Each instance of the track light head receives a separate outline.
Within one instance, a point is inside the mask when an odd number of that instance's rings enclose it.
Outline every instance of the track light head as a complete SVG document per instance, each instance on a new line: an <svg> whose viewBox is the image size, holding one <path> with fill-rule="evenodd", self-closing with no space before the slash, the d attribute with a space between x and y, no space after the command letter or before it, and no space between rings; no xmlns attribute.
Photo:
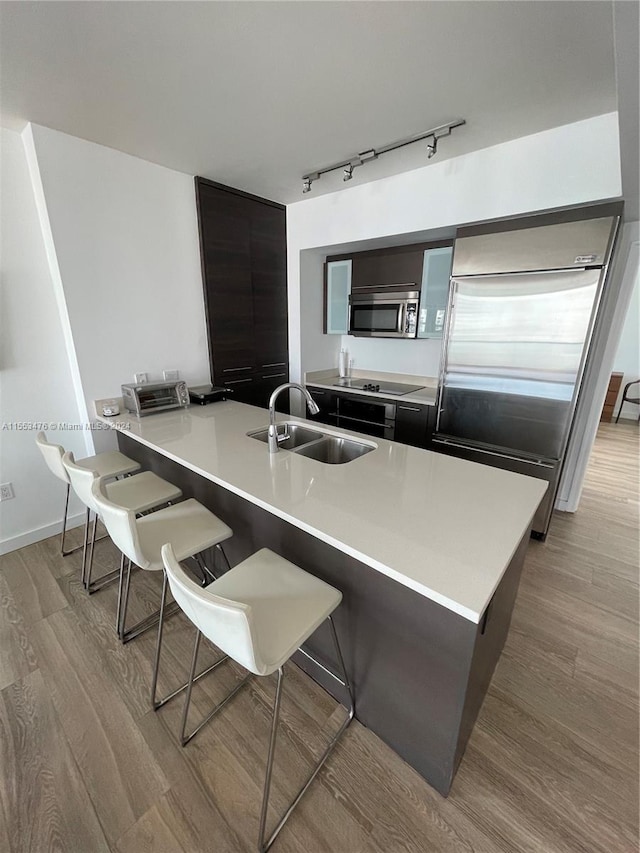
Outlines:
<svg viewBox="0 0 640 853"><path fill-rule="evenodd" d="M353 164L348 164L343 170L343 181L348 181L352 179L353 175Z"/></svg>
<svg viewBox="0 0 640 853"><path fill-rule="evenodd" d="M316 171L312 173L307 174L302 177L303 185L303 193L307 193L311 191L312 183L320 178L320 173Z"/></svg>
<svg viewBox="0 0 640 853"><path fill-rule="evenodd" d="M427 145L427 156L430 160L437 152L437 137L435 136L431 137L432 141Z"/></svg>

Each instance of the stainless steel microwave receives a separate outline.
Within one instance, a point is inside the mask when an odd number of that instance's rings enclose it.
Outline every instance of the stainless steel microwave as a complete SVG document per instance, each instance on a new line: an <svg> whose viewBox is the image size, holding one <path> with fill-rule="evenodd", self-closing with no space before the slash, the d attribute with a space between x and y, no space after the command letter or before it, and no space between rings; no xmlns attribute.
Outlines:
<svg viewBox="0 0 640 853"><path fill-rule="evenodd" d="M417 325L420 291L405 289L401 287L360 288L349 295L349 334L356 336L395 338L415 338L417 333Z"/></svg>
<svg viewBox="0 0 640 853"><path fill-rule="evenodd" d="M186 382L182 381L172 382L148 384L126 384L121 386L122 390L123 403L126 410L139 417L145 416L153 413L189 406L189 394Z"/></svg>

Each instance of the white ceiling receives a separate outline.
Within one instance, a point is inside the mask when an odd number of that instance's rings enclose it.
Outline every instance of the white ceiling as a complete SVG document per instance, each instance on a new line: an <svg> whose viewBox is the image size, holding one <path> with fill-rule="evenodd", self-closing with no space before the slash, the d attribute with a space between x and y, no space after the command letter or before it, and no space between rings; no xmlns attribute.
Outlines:
<svg viewBox="0 0 640 853"><path fill-rule="evenodd" d="M0 2L0 102L3 124L19 130L30 120L190 174L198 174L284 203L302 199L300 177L308 171L462 116L468 123L442 142L436 160L617 109L612 3L599 1L521 2L352 2ZM352 185L427 164L423 144L415 144L356 170ZM314 184L312 195L344 187L338 171Z"/></svg>

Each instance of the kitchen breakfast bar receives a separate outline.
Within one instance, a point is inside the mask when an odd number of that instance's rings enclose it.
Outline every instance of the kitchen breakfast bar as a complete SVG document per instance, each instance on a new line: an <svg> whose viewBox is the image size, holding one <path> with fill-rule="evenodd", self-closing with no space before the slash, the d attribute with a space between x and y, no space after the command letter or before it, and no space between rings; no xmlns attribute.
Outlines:
<svg viewBox="0 0 640 853"><path fill-rule="evenodd" d="M286 450L270 454L265 443L247 435L268 425L268 411L231 401L173 411L139 419L124 415L100 420L117 428L120 449L207 506L233 529L234 535L224 546L232 566L265 546L343 591L343 603L336 613L336 625L355 692L357 718L407 761L441 794L447 795L506 638L533 517L548 484L536 479L380 439L375 439L290 417L286 418L327 434L342 434L374 447L371 451L344 464L329 464ZM309 651L335 671L330 634L322 626L308 643ZM331 679L314 663L300 653L293 659L339 700L345 701Z"/></svg>

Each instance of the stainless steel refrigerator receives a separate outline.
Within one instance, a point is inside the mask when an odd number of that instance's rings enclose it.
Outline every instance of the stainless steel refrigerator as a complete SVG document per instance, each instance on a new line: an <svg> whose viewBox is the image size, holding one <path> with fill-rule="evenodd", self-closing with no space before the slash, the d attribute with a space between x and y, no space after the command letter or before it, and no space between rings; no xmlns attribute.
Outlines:
<svg viewBox="0 0 640 853"><path fill-rule="evenodd" d="M546 536L566 452L609 261L619 225L619 214L488 233L488 227L463 230L455 241L447 326L441 370L434 449L547 480L550 486L533 522L533 535L541 539Z"/></svg>

